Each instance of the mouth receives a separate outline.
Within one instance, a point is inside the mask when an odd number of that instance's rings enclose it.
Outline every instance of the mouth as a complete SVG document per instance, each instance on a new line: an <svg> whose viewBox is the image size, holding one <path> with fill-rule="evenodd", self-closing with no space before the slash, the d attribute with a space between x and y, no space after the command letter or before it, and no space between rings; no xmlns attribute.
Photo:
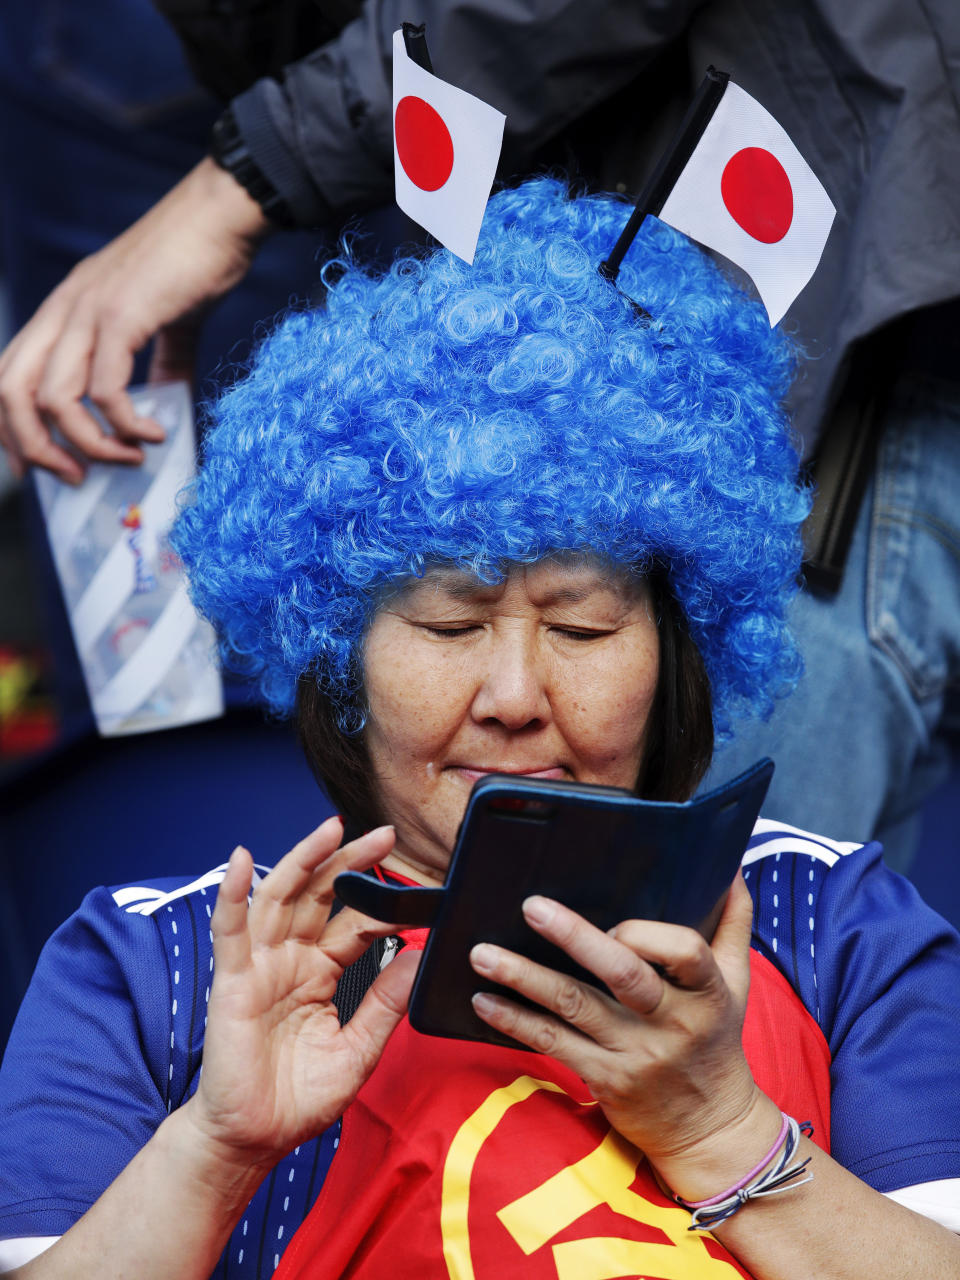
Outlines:
<svg viewBox="0 0 960 1280"><path fill-rule="evenodd" d="M493 767L465 766L453 766L454 770L472 783L478 779L493 773L527 777L550 780L557 780L566 777L566 770L559 766L555 766L543 768L520 768L507 765L498 765Z"/></svg>

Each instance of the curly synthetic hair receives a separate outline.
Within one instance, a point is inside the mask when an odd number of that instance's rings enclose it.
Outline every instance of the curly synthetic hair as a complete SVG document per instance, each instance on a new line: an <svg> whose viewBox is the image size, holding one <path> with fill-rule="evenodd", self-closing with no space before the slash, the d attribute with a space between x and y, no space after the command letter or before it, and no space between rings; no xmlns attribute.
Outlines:
<svg viewBox="0 0 960 1280"><path fill-rule="evenodd" d="M629 215L626 205L606 195L571 198L558 182L540 178L492 198L472 268L444 250L398 260L386 273L367 274L345 252L324 271L328 292L323 308L291 315L261 344L248 373L214 405L200 476L175 529L174 543L189 573L194 601L219 631L225 662L255 679L272 709L289 714L305 672L334 705L341 730L356 731L363 723L361 640L384 586L442 561L492 582L512 563L530 563L555 550L591 550L640 570L662 566L705 665L721 734L737 710L765 712L798 675L798 661L783 620L799 564L799 528L808 507L781 404L792 369L792 353L764 316L694 244L649 218L627 255L616 287L596 270ZM644 321L630 298L651 313Z"/></svg>

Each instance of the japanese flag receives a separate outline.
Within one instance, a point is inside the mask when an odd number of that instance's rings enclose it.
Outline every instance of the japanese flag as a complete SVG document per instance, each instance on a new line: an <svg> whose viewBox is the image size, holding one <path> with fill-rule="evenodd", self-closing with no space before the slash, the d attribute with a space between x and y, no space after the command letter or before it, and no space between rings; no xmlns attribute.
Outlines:
<svg viewBox="0 0 960 1280"><path fill-rule="evenodd" d="M721 253L745 270L755 283L773 326L777 323L812 276L820 260L836 212L823 187L782 128L764 108L739 87L729 82L697 145L657 216L688 236Z"/></svg>
<svg viewBox="0 0 960 1280"><path fill-rule="evenodd" d="M427 72L407 56L401 31L393 36L393 105L396 202L402 210L455 254L471 264L500 155L505 116L482 101Z"/></svg>

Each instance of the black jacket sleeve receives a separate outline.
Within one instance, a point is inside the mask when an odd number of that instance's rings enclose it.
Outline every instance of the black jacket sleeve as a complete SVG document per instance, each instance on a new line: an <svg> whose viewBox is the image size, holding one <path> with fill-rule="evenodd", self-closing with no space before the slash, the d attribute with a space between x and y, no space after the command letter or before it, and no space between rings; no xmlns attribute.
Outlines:
<svg viewBox="0 0 960 1280"><path fill-rule="evenodd" d="M262 79L231 103L237 126L252 160L282 198L300 226L340 221L351 213L385 203L392 198L391 67L392 34L405 21L424 22L435 73L503 111L507 117L501 177L522 171L538 148L638 76L649 61L682 30L703 0L650 0L647 4L614 0L428 0L368 0L360 16L331 41L286 69L281 80Z"/></svg>
<svg viewBox="0 0 960 1280"><path fill-rule="evenodd" d="M259 77L280 75L284 66L334 38L345 25L356 17L361 7L360 0L153 0L153 5L173 27L179 37L185 58L197 81L225 103L251 86Z"/></svg>

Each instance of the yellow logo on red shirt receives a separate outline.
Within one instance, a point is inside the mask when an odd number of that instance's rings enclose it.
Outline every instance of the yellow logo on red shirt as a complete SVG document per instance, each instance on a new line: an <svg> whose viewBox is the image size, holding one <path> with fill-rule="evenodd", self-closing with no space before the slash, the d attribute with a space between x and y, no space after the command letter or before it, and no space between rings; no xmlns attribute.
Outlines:
<svg viewBox="0 0 960 1280"><path fill-rule="evenodd" d="M659 1193L640 1152L610 1128L597 1147L496 1210L496 1218L528 1258L549 1247L557 1280L608 1280L628 1276L655 1277L659 1280L735 1280L744 1274L731 1262L712 1254L702 1233L689 1232L690 1216ZM470 1232L471 1178L484 1145L511 1110L544 1091L571 1097L556 1083L522 1075L510 1084L492 1091L457 1130L446 1155L442 1182L441 1227L444 1259L450 1280L476 1280ZM650 1239L592 1235L556 1241L556 1237L602 1206L650 1229ZM645 1170L648 1196L634 1189ZM577 1105L597 1107L593 1101Z"/></svg>

